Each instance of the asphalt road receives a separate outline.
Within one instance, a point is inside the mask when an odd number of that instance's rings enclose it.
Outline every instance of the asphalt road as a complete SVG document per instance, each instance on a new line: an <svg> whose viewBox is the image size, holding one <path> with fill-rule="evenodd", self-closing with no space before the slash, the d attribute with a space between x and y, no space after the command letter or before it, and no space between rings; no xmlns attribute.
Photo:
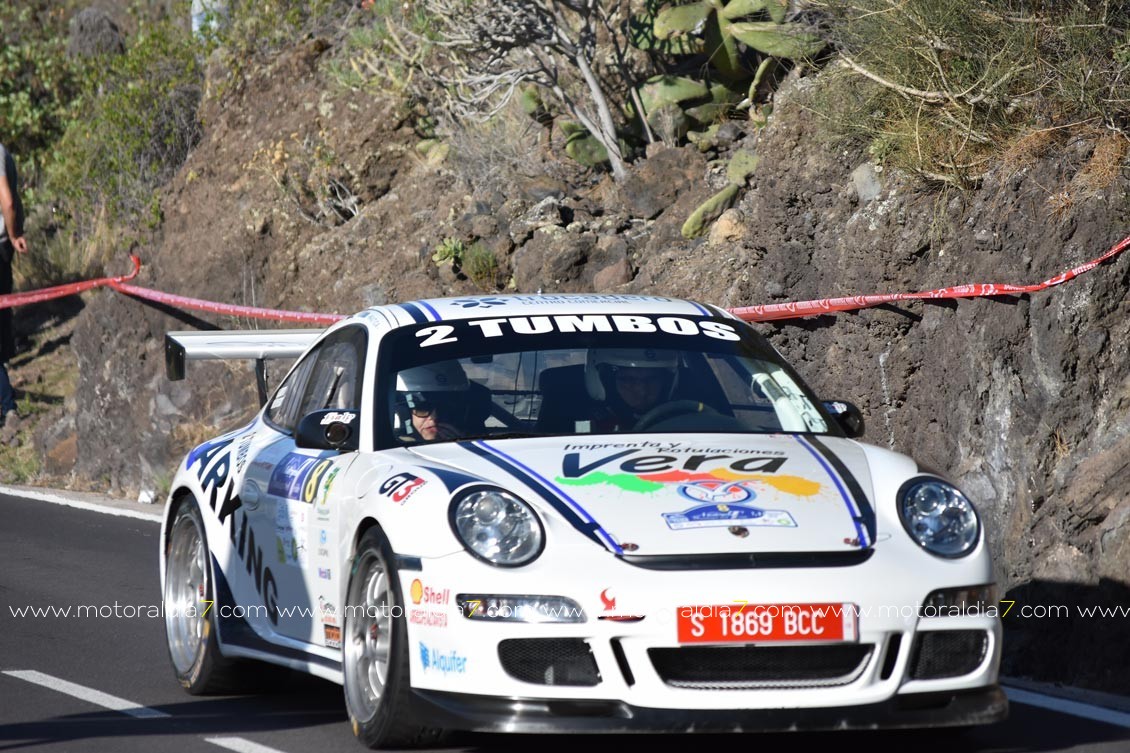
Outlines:
<svg viewBox="0 0 1130 753"><path fill-rule="evenodd" d="M349 731L339 685L296 675L266 695L200 698L186 695L174 680L166 650L163 618L127 615L126 606L159 606L161 596L156 569L159 524L0 495L0 749L111 751L185 750L213 753L226 749L252 753L362 750ZM1001 751L1068 751L1113 753L1130 749L1130 728L1013 702L1009 721L960 735L934 731L786 735L736 736L650 736L646 739L603 736L574 740L546 737L463 736L451 750L524 751L566 742L589 753L646 745L650 751L683 751L689 744L703 750L746 750L755 744L759 752L843 749L844 744L865 751ZM97 617L15 616L13 609L87 604L112 606L118 602L118 616ZM104 708L124 700L135 705L121 712Z"/></svg>

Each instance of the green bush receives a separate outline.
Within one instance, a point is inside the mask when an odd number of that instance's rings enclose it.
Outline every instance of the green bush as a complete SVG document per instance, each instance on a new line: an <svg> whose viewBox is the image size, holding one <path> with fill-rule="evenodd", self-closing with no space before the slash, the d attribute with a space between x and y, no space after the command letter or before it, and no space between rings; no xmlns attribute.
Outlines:
<svg viewBox="0 0 1130 753"><path fill-rule="evenodd" d="M85 61L71 61L66 54L67 26L63 14L32 4L0 3L0 139L18 159L24 178L25 202L30 204L36 188L35 177L53 147L76 117L78 99L93 75L93 68Z"/></svg>
<svg viewBox="0 0 1130 753"><path fill-rule="evenodd" d="M160 220L154 191L180 168L201 135L197 112L204 80L198 60L199 46L185 30L167 22L141 28L123 55L112 60L96 91L89 92L80 117L72 124L55 149L55 159L47 170L47 187L60 199L68 217L77 223L76 231L89 231L92 220L103 212L110 223L152 226Z"/></svg>
<svg viewBox="0 0 1130 753"><path fill-rule="evenodd" d="M260 60L283 49L293 46L304 38L311 36L336 38L344 34L342 22L350 16L354 3L349 0L258 0L251 2L230 0L228 18L203 30L201 38L209 52L216 47L222 47L228 64L233 70L240 71L247 62L253 59Z"/></svg>
<svg viewBox="0 0 1130 753"><path fill-rule="evenodd" d="M400 0L377 0L362 4L362 14L355 22L346 35L340 49L330 64L330 72L339 85L355 89L367 88L378 91L391 91L402 96L410 92L421 63L430 51L435 35L433 20L424 9L422 3L405 3Z"/></svg>

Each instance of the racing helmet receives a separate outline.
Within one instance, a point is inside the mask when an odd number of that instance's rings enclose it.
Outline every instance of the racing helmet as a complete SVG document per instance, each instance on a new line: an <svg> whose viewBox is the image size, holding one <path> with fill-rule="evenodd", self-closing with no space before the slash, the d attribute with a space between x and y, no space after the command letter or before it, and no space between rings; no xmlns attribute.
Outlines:
<svg viewBox="0 0 1130 753"><path fill-rule="evenodd" d="M413 410L433 411L439 410L442 418L447 422L460 423L467 409L467 399L470 383L461 365L456 361L443 361L407 369L397 372L394 395L394 413L396 420L395 429L412 432L411 414Z"/></svg>
<svg viewBox="0 0 1130 753"><path fill-rule="evenodd" d="M587 352L585 376L586 389L591 399L601 402L608 400L617 400L617 392L614 387L616 372L621 369L652 369L660 372L664 382L660 395L662 401L670 400L674 394L678 384L679 360L677 352L668 350L660 350L645 348L614 348L610 349L592 348Z"/></svg>

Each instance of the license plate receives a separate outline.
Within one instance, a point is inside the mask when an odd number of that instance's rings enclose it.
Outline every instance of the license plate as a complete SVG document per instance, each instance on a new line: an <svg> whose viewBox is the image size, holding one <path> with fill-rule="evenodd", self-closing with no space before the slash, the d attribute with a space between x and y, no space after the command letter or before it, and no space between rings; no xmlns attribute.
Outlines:
<svg viewBox="0 0 1130 753"><path fill-rule="evenodd" d="M760 643L850 641L858 641L858 624L854 605L845 603L753 605L738 603L733 604L677 607L678 643Z"/></svg>

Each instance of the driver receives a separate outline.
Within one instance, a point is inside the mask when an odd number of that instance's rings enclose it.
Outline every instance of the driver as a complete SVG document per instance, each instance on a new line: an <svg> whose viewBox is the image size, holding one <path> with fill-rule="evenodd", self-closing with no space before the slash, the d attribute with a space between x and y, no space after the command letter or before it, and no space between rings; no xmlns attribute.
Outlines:
<svg viewBox="0 0 1130 753"><path fill-rule="evenodd" d="M403 370L397 374L395 392L395 433L402 442L426 442L455 439L462 436L468 408L469 380L457 361L444 361Z"/></svg>
<svg viewBox="0 0 1130 753"><path fill-rule="evenodd" d="M678 359L675 352L649 349L590 349L587 358L585 379L587 392L599 405L592 420L592 432L599 433L631 430L643 415L672 399L678 384Z"/></svg>

